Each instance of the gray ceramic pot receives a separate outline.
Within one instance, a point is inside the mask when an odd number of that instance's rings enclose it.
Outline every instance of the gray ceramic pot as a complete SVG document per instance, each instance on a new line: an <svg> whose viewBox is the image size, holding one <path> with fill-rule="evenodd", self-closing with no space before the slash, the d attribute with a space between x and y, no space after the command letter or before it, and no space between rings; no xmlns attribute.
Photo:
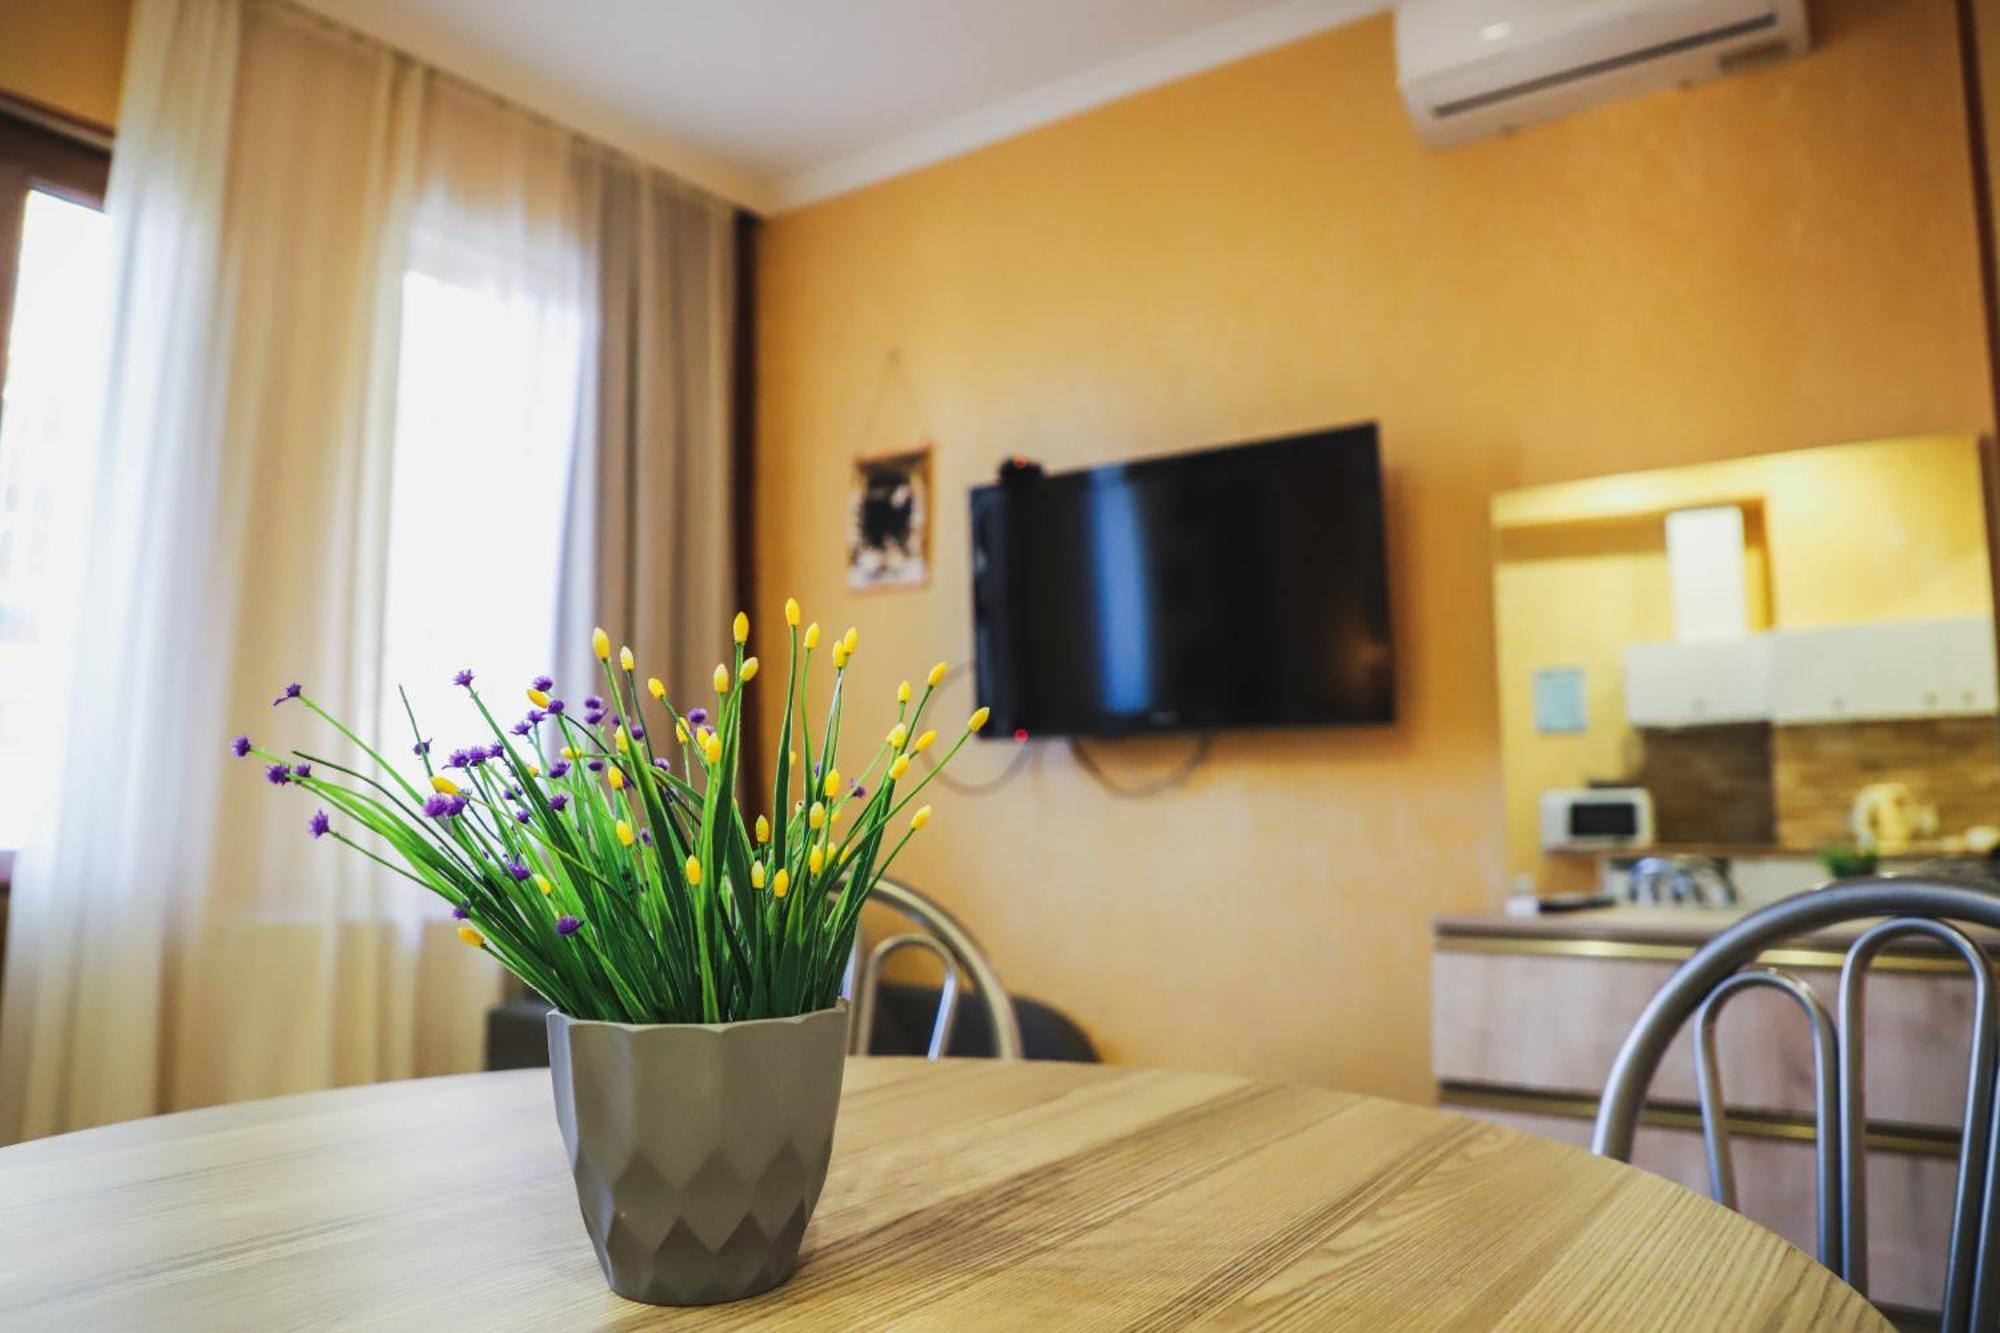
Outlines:
<svg viewBox="0 0 2000 1333"><path fill-rule="evenodd" d="M547 1015L550 1061L558 1120L570 1159L583 1219L610 1288L627 1299L661 1305L705 1305L741 1299L775 1287L790 1277L828 1166L843 1072L847 1017L844 1006L797 1017L736 1023L639 1026Z"/></svg>

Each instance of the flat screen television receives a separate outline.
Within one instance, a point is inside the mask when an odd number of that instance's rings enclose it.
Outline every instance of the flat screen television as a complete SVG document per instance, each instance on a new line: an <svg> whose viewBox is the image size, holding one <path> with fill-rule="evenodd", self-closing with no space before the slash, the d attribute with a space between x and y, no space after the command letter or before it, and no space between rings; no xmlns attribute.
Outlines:
<svg viewBox="0 0 2000 1333"><path fill-rule="evenodd" d="M1018 470L971 494L977 695L995 714L986 735L1106 735L1239 728L1385 724L1394 720L1394 684L1378 431L1371 423L1057 474Z"/></svg>

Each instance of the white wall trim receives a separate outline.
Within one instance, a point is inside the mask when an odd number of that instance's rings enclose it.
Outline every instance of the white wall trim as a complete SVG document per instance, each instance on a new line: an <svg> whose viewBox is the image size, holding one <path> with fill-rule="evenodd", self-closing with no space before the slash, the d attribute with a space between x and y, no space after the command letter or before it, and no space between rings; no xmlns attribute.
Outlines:
<svg viewBox="0 0 2000 1333"><path fill-rule="evenodd" d="M1389 0L1290 0L966 112L914 133L767 183L761 192L781 213L928 166L1093 108L1389 8Z"/></svg>

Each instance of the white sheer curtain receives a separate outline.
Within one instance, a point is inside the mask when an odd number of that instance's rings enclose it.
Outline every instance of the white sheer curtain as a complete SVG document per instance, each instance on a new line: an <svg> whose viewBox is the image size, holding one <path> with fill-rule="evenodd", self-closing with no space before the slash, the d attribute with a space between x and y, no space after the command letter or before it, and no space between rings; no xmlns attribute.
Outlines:
<svg viewBox="0 0 2000 1333"><path fill-rule="evenodd" d="M373 44L271 0L138 0L108 206L118 263L103 459L92 504L92 549L76 596L82 627L51 818L31 832L16 871L0 1022L0 1142L215 1101L478 1066L482 1012L499 991L489 960L460 946L428 894L305 832L310 798L268 787L224 750L231 733L353 760L298 704L267 705L293 679L334 713L378 734L390 759L407 759L411 742L394 686L407 683L427 733L446 749L475 735L449 674L473 665L503 700L584 623L604 578L577 553L598 540L602 488L628 485L637 463L603 475L605 365L655 387L654 426L614 431L625 451L691 451L694 462L652 465L679 479L725 476L727 355L688 364L644 339L695 341L679 323L613 324L597 306L606 282L604 150ZM726 493L701 480L688 496L711 508L663 558L698 568L701 587L725 586ZM664 239L679 289L716 279ZM694 198L703 233L727 235L727 208ZM628 540L609 566L618 578L636 557Z"/></svg>

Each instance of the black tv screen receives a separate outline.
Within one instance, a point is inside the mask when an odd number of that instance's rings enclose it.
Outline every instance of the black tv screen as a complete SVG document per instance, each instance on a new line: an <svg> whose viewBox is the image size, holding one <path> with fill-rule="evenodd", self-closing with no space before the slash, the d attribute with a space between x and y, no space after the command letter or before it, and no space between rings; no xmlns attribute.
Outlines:
<svg viewBox="0 0 2000 1333"><path fill-rule="evenodd" d="M995 713L987 734L1119 735L1156 731L1388 723L1395 713L1378 430L1373 423L1060 474L1017 474L972 492L975 660L979 696Z"/></svg>

